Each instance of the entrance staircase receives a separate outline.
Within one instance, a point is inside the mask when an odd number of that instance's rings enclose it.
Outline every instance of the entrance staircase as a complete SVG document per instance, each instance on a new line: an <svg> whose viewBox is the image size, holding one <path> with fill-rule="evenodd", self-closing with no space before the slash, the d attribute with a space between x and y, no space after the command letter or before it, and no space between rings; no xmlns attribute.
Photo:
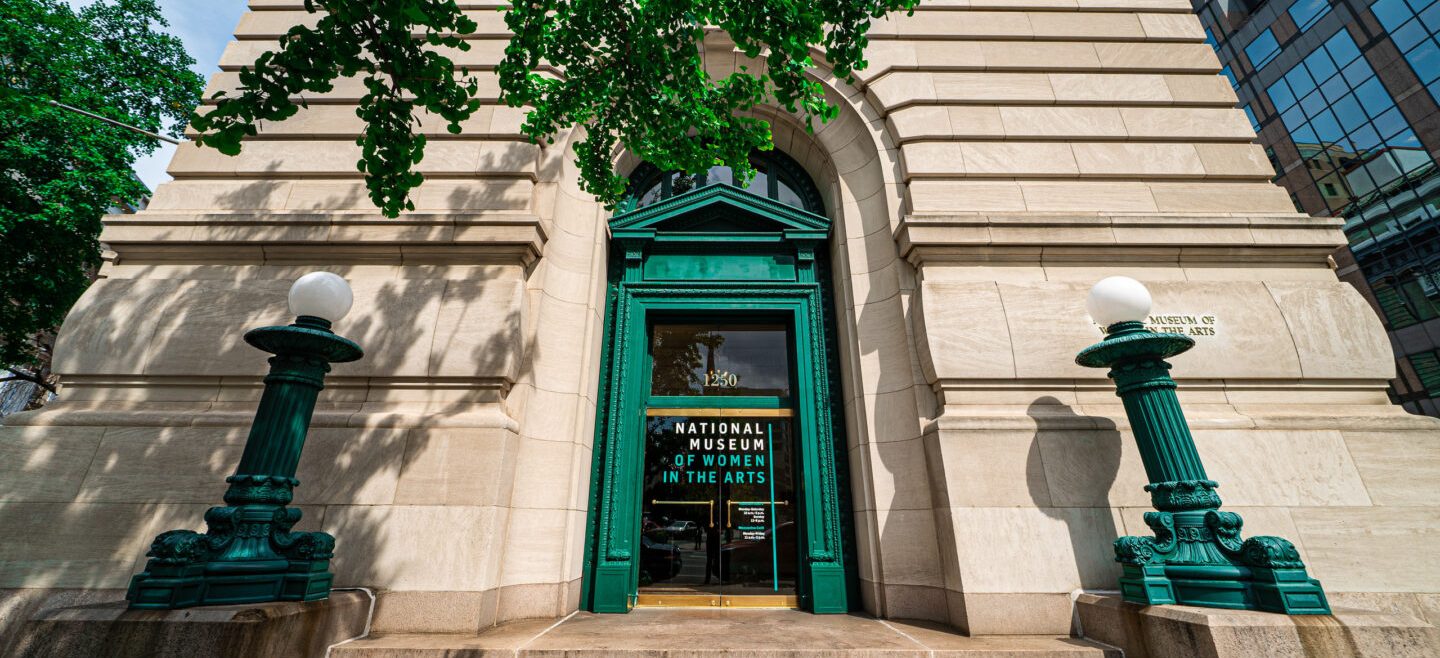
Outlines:
<svg viewBox="0 0 1440 658"><path fill-rule="evenodd" d="M1064 658L1122 658L1120 650L1087 640L1064 637L1018 636L966 637L934 624L876 619L859 615L817 615L791 610L767 610L651 609L639 608L626 615L599 615L581 612L561 620L518 621L499 626L478 635L401 634L375 636L332 647L330 658L598 658L602 657L693 658L753 656L759 658L879 657Z"/></svg>

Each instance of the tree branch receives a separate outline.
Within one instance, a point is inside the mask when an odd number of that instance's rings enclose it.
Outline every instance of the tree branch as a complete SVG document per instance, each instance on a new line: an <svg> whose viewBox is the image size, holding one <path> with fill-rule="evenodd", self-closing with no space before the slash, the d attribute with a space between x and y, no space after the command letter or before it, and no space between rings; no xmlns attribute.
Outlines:
<svg viewBox="0 0 1440 658"><path fill-rule="evenodd" d="M30 382L37 385L51 393L58 394L58 390L52 385L37 375L21 371L10 367L4 368L14 376L0 379L0 383L17 380Z"/></svg>

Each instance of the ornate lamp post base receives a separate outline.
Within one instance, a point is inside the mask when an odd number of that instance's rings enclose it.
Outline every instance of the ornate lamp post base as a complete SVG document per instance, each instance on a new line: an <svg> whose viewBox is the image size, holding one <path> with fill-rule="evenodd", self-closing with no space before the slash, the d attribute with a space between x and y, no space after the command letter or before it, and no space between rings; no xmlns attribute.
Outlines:
<svg viewBox="0 0 1440 658"><path fill-rule="evenodd" d="M1329 604L1318 580L1310 578L1293 544L1280 537L1260 536L1240 541L1241 516L1213 508L1182 513L1148 512L1144 518L1155 533L1154 537L1123 536L1115 541L1116 560L1122 564L1121 592L1125 600L1142 604L1180 604L1220 608L1257 610L1290 614L1330 614Z"/></svg>
<svg viewBox="0 0 1440 658"><path fill-rule="evenodd" d="M336 542L332 536L322 532L291 532L302 511L287 506L298 483L294 477L319 391L331 363L359 360L363 353L357 344L331 332L329 320L301 315L292 326L255 328L244 336L248 343L273 355L263 394L236 474L227 478L226 506L210 508L205 515L207 531L203 534L187 530L172 530L159 535L150 546L146 571L133 576L127 596L133 609L173 609L193 606L280 601L307 601L327 598L333 577L328 568Z"/></svg>
<svg viewBox="0 0 1440 658"><path fill-rule="evenodd" d="M194 606L279 601L309 601L327 598L333 578L328 566L334 547L334 537L322 532L290 532L289 527L301 517L298 508L274 507L269 513L259 506L213 507L206 513L207 534L184 530L168 531L158 536L151 546L146 570L132 578L127 598L135 609L174 609ZM257 557L267 552L259 545L268 544L274 560ZM250 550L226 550L247 543ZM257 555L253 560L236 553ZM243 532L255 533L254 537L242 537Z"/></svg>
<svg viewBox="0 0 1440 658"><path fill-rule="evenodd" d="M1260 536L1241 541L1242 518L1237 514L1219 511L1218 483L1207 478L1175 392L1176 384L1169 374L1170 364L1164 360L1189 350L1195 342L1184 335L1151 333L1138 321L1122 321L1109 326L1107 339L1080 352L1077 364L1095 368L1108 367L1130 420L1150 484L1146 486L1156 511L1144 514L1145 523L1155 532L1153 537L1125 536L1114 541L1116 561L1122 564L1121 591L1125 600L1142 604L1177 604L1298 614L1331 614L1328 602L1319 582L1309 577L1301 558L1292 543L1280 537Z"/></svg>

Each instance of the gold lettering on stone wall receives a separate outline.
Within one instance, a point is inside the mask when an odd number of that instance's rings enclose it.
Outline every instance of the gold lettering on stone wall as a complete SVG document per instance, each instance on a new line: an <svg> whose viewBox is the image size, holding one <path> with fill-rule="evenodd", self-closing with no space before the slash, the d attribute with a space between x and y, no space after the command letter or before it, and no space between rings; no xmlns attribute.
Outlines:
<svg viewBox="0 0 1440 658"><path fill-rule="evenodd" d="M1193 337L1214 336L1218 334L1218 321L1216 315L1211 313L1182 313L1178 314L1154 314L1147 317L1145 321L1146 328L1151 331L1159 333L1174 333ZM1097 325L1097 330L1103 334L1105 330Z"/></svg>

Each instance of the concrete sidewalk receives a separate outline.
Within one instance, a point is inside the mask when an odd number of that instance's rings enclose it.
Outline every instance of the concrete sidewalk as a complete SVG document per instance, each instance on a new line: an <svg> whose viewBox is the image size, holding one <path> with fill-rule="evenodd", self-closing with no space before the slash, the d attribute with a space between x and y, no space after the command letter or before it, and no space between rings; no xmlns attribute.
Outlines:
<svg viewBox="0 0 1440 658"><path fill-rule="evenodd" d="M1057 658L1121 658L1121 651L1082 639L1050 636L1010 636L968 637L929 623L882 620L860 615L818 615L792 610L734 610L638 608L626 615L603 615L581 612L560 621L548 620L522 621L498 626L479 635L400 634L374 637L337 647L330 654L336 658L418 658L559 657L644 656L648 658L669 658L719 656L752 656L770 658L837 656L937 656Z"/></svg>

